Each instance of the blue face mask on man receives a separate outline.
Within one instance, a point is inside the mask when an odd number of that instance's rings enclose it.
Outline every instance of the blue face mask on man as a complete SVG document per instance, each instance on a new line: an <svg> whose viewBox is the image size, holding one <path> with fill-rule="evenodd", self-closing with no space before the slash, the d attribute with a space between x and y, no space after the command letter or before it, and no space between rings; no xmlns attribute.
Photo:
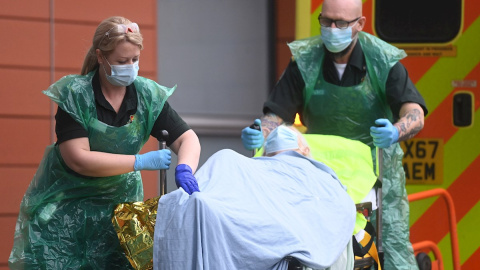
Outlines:
<svg viewBox="0 0 480 270"><path fill-rule="evenodd" d="M328 50L333 53L337 53L342 51L348 47L352 42L352 28L356 23L344 29L328 27L321 27L321 37L323 42Z"/></svg>
<svg viewBox="0 0 480 270"><path fill-rule="evenodd" d="M105 60L111 68L111 75L108 75L106 71L105 66L103 66L107 80L113 85L118 86L127 86L134 82L138 74L139 66L138 61L132 64L120 65L110 65L110 64L106 58L104 57Z"/></svg>

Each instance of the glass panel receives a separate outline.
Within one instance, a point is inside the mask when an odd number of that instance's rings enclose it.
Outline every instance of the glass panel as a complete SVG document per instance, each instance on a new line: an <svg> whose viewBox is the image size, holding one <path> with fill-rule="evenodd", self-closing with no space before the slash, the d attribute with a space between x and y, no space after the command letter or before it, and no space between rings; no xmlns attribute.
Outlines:
<svg viewBox="0 0 480 270"><path fill-rule="evenodd" d="M462 0L404 0L400 1L386 0L375 0L375 29L378 36L385 41L392 43L446 43L455 38L460 30L461 25L462 5Z"/></svg>

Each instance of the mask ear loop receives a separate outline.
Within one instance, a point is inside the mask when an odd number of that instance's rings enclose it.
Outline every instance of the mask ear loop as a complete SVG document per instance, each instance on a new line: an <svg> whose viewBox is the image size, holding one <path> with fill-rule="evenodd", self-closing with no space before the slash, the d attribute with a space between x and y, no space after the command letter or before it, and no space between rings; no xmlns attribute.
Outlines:
<svg viewBox="0 0 480 270"><path fill-rule="evenodd" d="M112 68L110 64L106 58L103 54L102 52L102 56L105 61L106 61L109 66L111 71L110 74L113 74L112 73ZM108 74L106 70L105 65L106 64L102 63L102 66L106 76L110 76L112 75L109 75Z"/></svg>

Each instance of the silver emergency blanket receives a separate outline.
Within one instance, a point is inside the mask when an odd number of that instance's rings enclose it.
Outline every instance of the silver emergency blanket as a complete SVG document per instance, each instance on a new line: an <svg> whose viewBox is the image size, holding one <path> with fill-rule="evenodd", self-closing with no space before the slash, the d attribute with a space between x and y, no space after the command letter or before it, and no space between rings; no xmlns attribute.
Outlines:
<svg viewBox="0 0 480 270"><path fill-rule="evenodd" d="M291 256L297 258L303 265L316 269L322 269L331 266L344 251L352 236L356 214L354 204L335 174L329 167L292 151L285 152L272 157L249 158L230 150L221 150L210 157L195 174L201 191L190 196L180 189L163 196L159 199L154 237L154 269L288 269L284 257Z"/></svg>

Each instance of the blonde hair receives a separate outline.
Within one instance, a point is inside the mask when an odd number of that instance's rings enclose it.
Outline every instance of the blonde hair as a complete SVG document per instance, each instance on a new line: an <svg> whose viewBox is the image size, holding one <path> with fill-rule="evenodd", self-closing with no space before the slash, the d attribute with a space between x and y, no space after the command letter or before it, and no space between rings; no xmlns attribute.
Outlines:
<svg viewBox="0 0 480 270"><path fill-rule="evenodd" d="M80 74L85 75L98 67L96 49L99 49L106 58L116 47L120 42L127 41L137 46L141 49L143 49L143 37L139 30L131 32L130 31L124 32L118 31L117 26L120 25L127 25L133 22L123 17L115 16L103 20L98 26L94 34L91 48L90 48L85 57L83 65Z"/></svg>

